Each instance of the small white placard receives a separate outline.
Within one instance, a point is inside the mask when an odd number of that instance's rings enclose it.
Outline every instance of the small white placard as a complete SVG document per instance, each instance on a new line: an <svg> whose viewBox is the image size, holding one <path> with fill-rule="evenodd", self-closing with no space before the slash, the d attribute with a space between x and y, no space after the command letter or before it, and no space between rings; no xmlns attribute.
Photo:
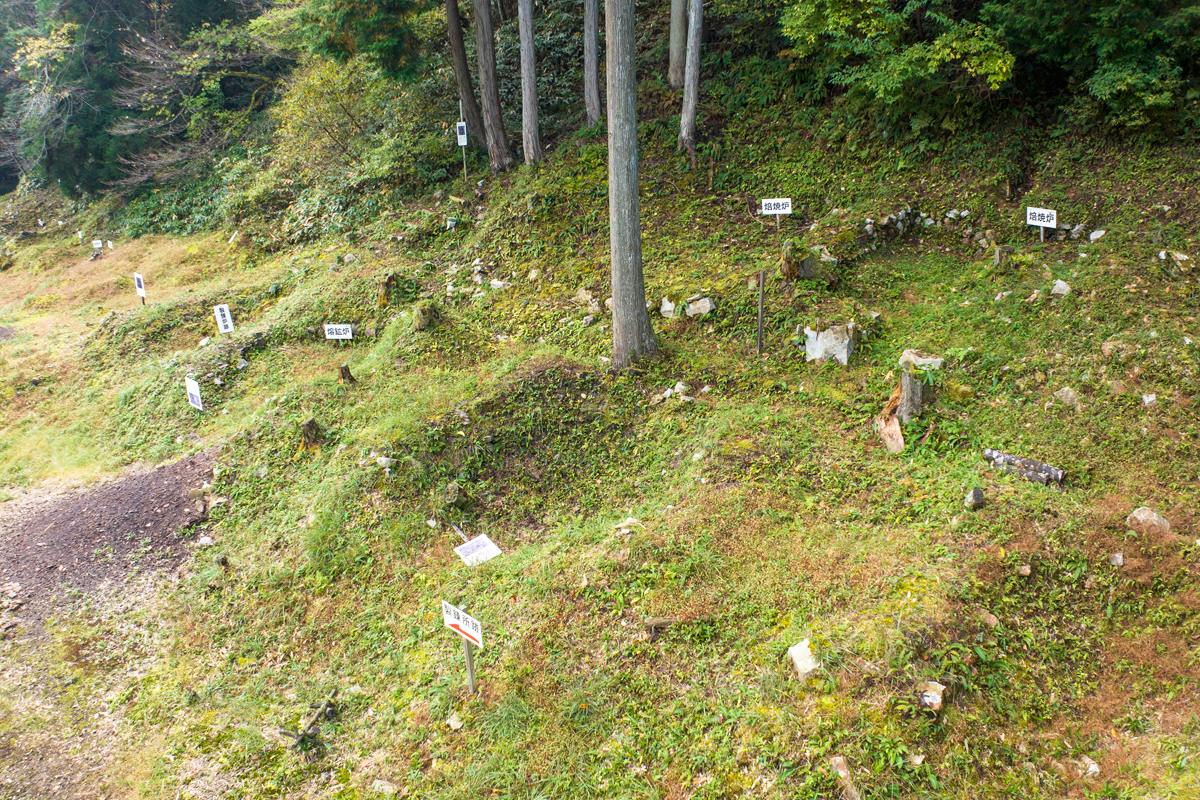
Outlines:
<svg viewBox="0 0 1200 800"><path fill-rule="evenodd" d="M792 203L791 198L771 198L762 200L762 215L788 215L792 214Z"/></svg>
<svg viewBox="0 0 1200 800"><path fill-rule="evenodd" d="M107 246L109 250L113 250L114 249L114 245L112 241L110 239L107 243Z"/></svg>
<svg viewBox="0 0 1200 800"><path fill-rule="evenodd" d="M483 534L474 538L454 549L455 553L461 558L466 565L473 566L487 561L502 554L501 550L487 535Z"/></svg>
<svg viewBox="0 0 1200 800"><path fill-rule="evenodd" d="M445 626L455 631L466 640L477 647L483 647L483 636L481 623L460 609L442 600L443 621Z"/></svg>
<svg viewBox="0 0 1200 800"><path fill-rule="evenodd" d="M203 406L201 398L199 384L192 377L185 377L185 384L189 405L198 410L203 411Z"/></svg>
<svg viewBox="0 0 1200 800"><path fill-rule="evenodd" d="M135 287L137 295L143 298L146 298L146 291L143 276L139 273L134 273Z"/></svg>
<svg viewBox="0 0 1200 800"><path fill-rule="evenodd" d="M1031 207L1027 207L1027 224L1040 227L1057 228L1057 219L1056 210L1050 209Z"/></svg>
<svg viewBox="0 0 1200 800"><path fill-rule="evenodd" d="M461 121L456 124L457 142L460 147L465 147L467 144L467 128L464 122Z"/></svg>
<svg viewBox="0 0 1200 800"><path fill-rule="evenodd" d="M214 314L218 325L219 333L224 334L234 333L234 326L228 304L221 304L214 307Z"/></svg>
<svg viewBox="0 0 1200 800"><path fill-rule="evenodd" d="M348 324L324 324L325 338L332 340L348 340L353 339L352 325Z"/></svg>
<svg viewBox="0 0 1200 800"><path fill-rule="evenodd" d="M93 248L98 250L103 248L104 244L102 240L93 240L92 243Z"/></svg>

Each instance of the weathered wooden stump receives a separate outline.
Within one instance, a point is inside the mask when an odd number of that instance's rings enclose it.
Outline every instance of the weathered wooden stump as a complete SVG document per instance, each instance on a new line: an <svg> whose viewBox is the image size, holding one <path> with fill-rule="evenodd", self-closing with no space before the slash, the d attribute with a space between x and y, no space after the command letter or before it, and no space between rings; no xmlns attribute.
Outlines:
<svg viewBox="0 0 1200 800"><path fill-rule="evenodd" d="M344 364L339 367L339 384L353 384L357 382L355 377L352 374L348 364Z"/></svg>

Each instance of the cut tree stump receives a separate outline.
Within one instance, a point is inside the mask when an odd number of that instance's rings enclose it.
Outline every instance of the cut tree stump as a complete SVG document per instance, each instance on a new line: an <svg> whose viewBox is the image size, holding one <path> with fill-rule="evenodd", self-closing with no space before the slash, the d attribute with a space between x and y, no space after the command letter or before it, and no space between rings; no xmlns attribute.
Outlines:
<svg viewBox="0 0 1200 800"><path fill-rule="evenodd" d="M353 384L357 382L355 377L352 374L348 364L344 364L339 367L339 384Z"/></svg>
<svg viewBox="0 0 1200 800"><path fill-rule="evenodd" d="M314 450L319 448L324 437L319 425L313 417L309 417L301 426L301 449L306 450Z"/></svg>

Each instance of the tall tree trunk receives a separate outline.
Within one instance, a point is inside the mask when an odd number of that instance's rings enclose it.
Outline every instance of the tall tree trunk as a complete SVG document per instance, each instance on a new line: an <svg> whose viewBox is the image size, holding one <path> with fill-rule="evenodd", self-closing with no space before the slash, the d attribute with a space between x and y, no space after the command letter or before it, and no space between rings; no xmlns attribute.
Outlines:
<svg viewBox="0 0 1200 800"><path fill-rule="evenodd" d="M495 173L505 170L511 165L513 157L509 148L501 114L496 75L494 34L491 20L489 0L474 0L475 20L475 36L478 64L479 86L483 109L483 120L491 170Z"/></svg>
<svg viewBox="0 0 1200 800"><path fill-rule="evenodd" d="M608 172L611 273L613 304L613 369L624 369L636 358L656 355L658 351L646 307L639 214L639 198L634 0L605 0L607 63L607 112L609 128Z"/></svg>
<svg viewBox="0 0 1200 800"><path fill-rule="evenodd" d="M471 80L471 75L466 53L458 4L457 0L445 0L448 31L456 80L462 105L462 113L470 138L475 146L481 146L486 142L483 123Z"/></svg>
<svg viewBox="0 0 1200 800"><path fill-rule="evenodd" d="M599 14L599 0L585 0L584 5L584 95L588 126L599 122L601 115L599 84L598 30Z"/></svg>
<svg viewBox="0 0 1200 800"><path fill-rule="evenodd" d="M688 26L688 39L682 113L678 147L687 149L690 155L692 168L696 166L695 148L697 111L699 88L700 56L703 0L690 0Z"/></svg>
<svg viewBox="0 0 1200 800"><path fill-rule="evenodd" d="M685 71L685 41L688 29L687 16L687 0L671 0L670 13L669 42L669 57L668 76L670 87L678 89L684 85Z"/></svg>
<svg viewBox="0 0 1200 800"><path fill-rule="evenodd" d="M522 91L522 132L525 163L529 165L539 162L543 157L538 126L538 100L533 18L533 0L519 0L518 7Z"/></svg>

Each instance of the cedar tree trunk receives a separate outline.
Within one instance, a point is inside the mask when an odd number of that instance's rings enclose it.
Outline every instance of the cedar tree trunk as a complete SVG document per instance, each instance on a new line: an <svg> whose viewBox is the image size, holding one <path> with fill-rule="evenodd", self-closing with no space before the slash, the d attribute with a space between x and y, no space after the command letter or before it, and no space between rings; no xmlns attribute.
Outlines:
<svg viewBox="0 0 1200 800"><path fill-rule="evenodd" d="M483 123L473 88L465 47L458 4L457 0L445 0L449 40L452 54L454 70L462 107L463 120L466 124L470 139L475 146L483 146L486 140Z"/></svg>
<svg viewBox="0 0 1200 800"><path fill-rule="evenodd" d="M598 46L599 0L584 0L584 97L588 125L594 125L600 121L601 113L599 82L599 67Z"/></svg>
<svg viewBox="0 0 1200 800"><path fill-rule="evenodd" d="M522 91L522 131L525 162L528 166L539 162L543 156L538 127L538 100L536 66L536 57L534 45L533 0L519 0L518 5L520 52Z"/></svg>
<svg viewBox="0 0 1200 800"><path fill-rule="evenodd" d="M482 102L484 127L491 170L496 173L507 169L513 161L502 119L496 76L494 33L491 20L489 0L474 0L475 18L475 35L478 64L479 85Z"/></svg>

